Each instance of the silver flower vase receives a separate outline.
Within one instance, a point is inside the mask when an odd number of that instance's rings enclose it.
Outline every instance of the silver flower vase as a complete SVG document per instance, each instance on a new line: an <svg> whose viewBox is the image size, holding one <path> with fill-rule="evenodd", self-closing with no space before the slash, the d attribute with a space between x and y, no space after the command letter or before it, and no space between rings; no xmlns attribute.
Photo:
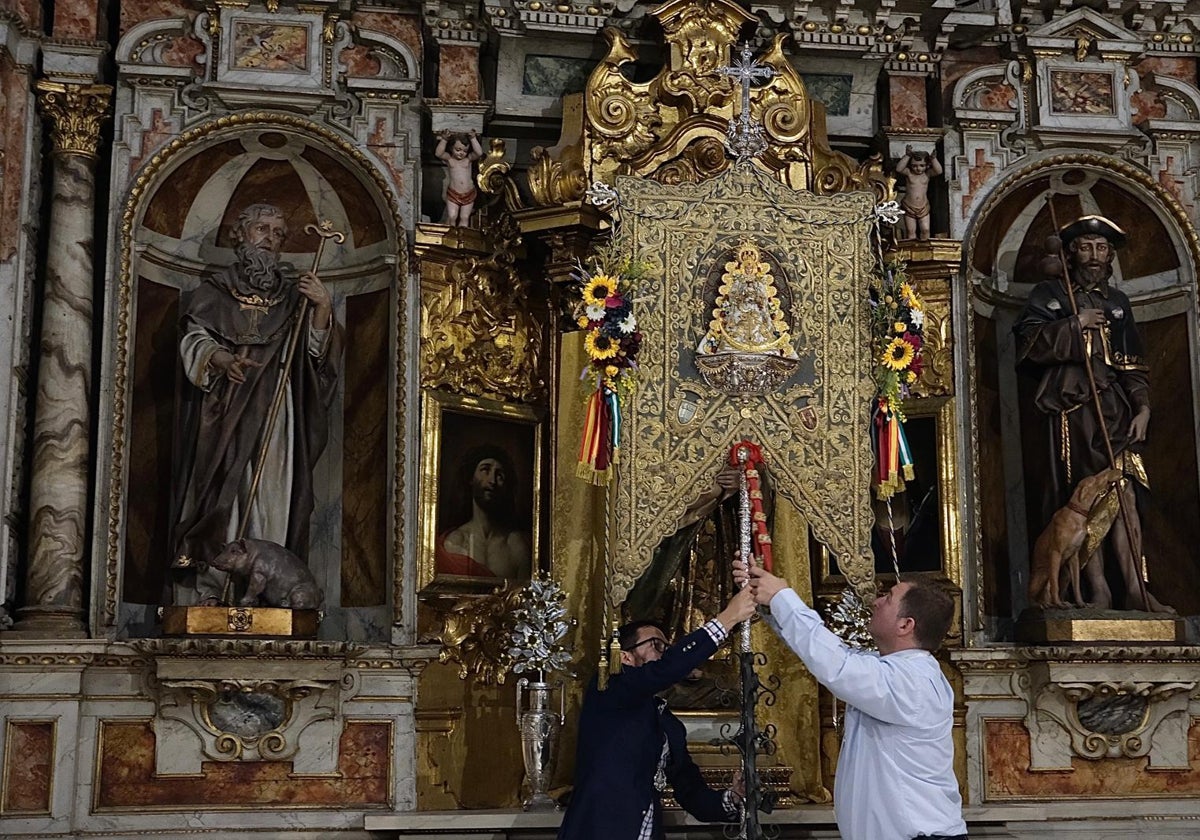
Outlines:
<svg viewBox="0 0 1200 840"><path fill-rule="evenodd" d="M558 756L558 740L565 712L565 700L561 682L552 684L545 682L543 673L539 671L537 679L532 681L524 677L517 681L516 715L522 743L522 756L531 795L522 803L525 810L555 810L559 806L546 792L551 783ZM555 690L559 693L559 711L552 711L552 695Z"/></svg>

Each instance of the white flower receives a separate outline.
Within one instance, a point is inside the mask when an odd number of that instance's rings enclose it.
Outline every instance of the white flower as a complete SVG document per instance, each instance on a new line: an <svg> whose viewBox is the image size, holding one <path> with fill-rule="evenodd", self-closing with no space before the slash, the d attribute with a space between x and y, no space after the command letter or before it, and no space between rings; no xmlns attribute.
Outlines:
<svg viewBox="0 0 1200 840"><path fill-rule="evenodd" d="M606 311L606 307L600 303L595 305L590 305L585 308L585 313L589 320L598 321L603 319Z"/></svg>
<svg viewBox="0 0 1200 840"><path fill-rule="evenodd" d="M910 311L910 315L909 319L912 325L916 329L922 329L924 318L924 314L923 310L915 308Z"/></svg>
<svg viewBox="0 0 1200 840"><path fill-rule="evenodd" d="M623 334L631 334L636 331L637 325L636 319L634 315L630 313L624 320L620 322L619 327Z"/></svg>

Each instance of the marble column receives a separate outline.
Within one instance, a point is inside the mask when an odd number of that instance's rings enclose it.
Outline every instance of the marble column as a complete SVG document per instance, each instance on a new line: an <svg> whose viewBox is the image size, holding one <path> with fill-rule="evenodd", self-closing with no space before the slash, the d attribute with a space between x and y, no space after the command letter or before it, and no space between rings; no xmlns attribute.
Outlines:
<svg viewBox="0 0 1200 840"><path fill-rule="evenodd" d="M84 602L85 539L88 505L93 289L94 278L93 247L95 204L94 168L101 124L113 92L111 86L40 81L37 86L39 105L51 128L53 166L40 347L33 438L29 537L24 599L14 631L44 637L80 637L86 635L86 612Z"/></svg>

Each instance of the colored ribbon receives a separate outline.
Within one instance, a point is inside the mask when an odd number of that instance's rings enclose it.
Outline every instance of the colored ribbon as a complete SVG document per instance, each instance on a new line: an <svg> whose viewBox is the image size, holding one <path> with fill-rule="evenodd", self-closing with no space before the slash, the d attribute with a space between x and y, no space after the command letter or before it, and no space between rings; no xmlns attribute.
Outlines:
<svg viewBox="0 0 1200 840"><path fill-rule="evenodd" d="M912 480L915 475L910 447L901 421L885 400L878 399L872 414L871 434L876 463L873 477L877 498L884 500L905 490L905 481Z"/></svg>

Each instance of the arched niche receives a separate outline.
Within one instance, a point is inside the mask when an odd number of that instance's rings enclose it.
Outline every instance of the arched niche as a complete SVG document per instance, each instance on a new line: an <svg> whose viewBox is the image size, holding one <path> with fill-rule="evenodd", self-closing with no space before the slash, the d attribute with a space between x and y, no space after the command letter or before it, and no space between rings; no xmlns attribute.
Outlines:
<svg viewBox="0 0 1200 840"><path fill-rule="evenodd" d="M1191 548L1200 538L1200 461L1198 450L1196 287L1198 249L1195 232L1183 208L1145 173L1119 160L1090 154L1054 156L1017 171L1001 182L973 219L964 254L969 324L958 334L971 335L967 362L971 399L969 439L978 442L971 454L977 502L975 509L982 611L995 635L1006 636L1012 620L1027 604L1029 552L1045 523L1042 507L1049 443L1045 418L1032 406L1038 379L1017 369L1013 325L1032 288L1041 280L1046 237L1055 230L1048 201L1051 196L1059 227L1083 214L1105 214L1131 235L1114 266L1114 282L1130 297L1151 369L1152 421L1145 457L1154 500L1143 516L1147 565L1152 589L1187 615L1200 612L1200 598L1193 588L1180 586L1200 572L1200 564Z"/></svg>
<svg viewBox="0 0 1200 840"><path fill-rule="evenodd" d="M180 304L211 270L233 262L232 227L244 206L267 201L284 212L289 233L280 258L304 272L312 267L318 238L305 227L324 219L346 235L344 243L327 243L318 273L333 295L335 316L345 329L345 342L330 419L330 439L312 475L315 501L305 559L325 593L326 613L321 638L385 642L394 618L404 518L398 509L403 500L405 255L399 211L385 179L353 142L326 128L287 115L251 114L199 126L176 139L146 164L125 202L113 313L117 326L106 339L105 381L113 396L100 436L111 435L110 451L100 450L107 491L97 522L107 526L99 623L119 636L153 635L155 607L170 601L169 545L178 388L188 387L179 359Z"/></svg>

